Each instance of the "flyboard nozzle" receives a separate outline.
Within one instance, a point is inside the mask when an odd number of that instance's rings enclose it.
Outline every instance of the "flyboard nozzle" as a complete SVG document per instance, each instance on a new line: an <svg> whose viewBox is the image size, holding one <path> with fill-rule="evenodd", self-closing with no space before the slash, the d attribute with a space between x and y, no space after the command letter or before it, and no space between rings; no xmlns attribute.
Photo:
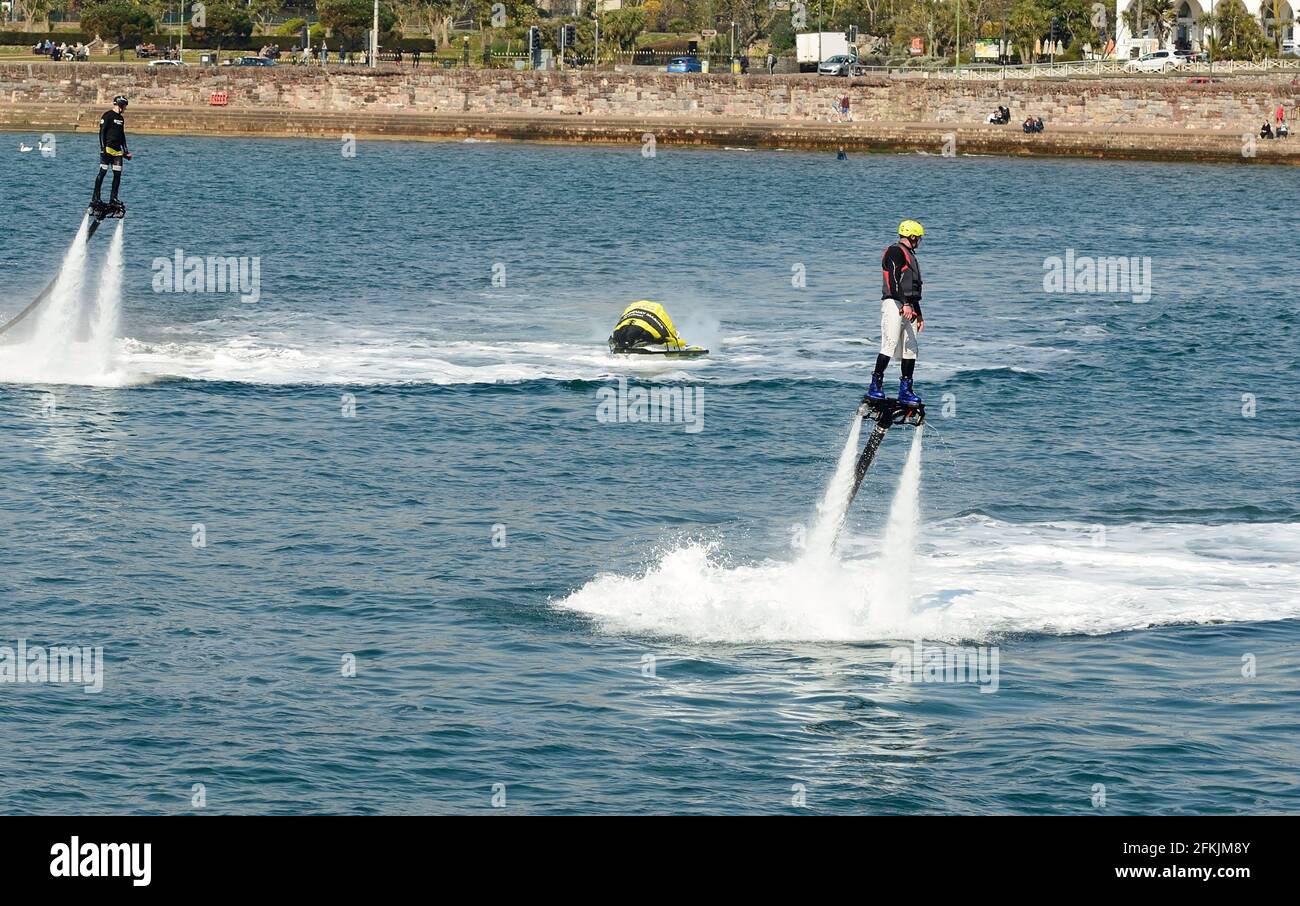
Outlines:
<svg viewBox="0 0 1300 906"><path fill-rule="evenodd" d="M864 448L856 462L854 480L849 499L851 503L875 457L879 447L890 427L905 424L919 426L924 422L925 408L923 404L911 406L902 404L895 398L874 399L865 395L857 410L861 418L873 420L875 424Z"/></svg>

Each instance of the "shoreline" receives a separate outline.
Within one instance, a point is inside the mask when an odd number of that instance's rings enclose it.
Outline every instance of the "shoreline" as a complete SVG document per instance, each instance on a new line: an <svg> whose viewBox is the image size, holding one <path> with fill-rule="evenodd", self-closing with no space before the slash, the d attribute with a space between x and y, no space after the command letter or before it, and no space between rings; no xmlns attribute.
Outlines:
<svg viewBox="0 0 1300 906"><path fill-rule="evenodd" d="M1292 121L1300 121L1300 78L1278 75L1214 80L1187 78L951 82L943 80L611 72L435 69L280 67L213 67L159 68L89 64L0 64L0 130L33 132L90 131L115 93L130 96L129 130L142 134L379 140L484 140L641 146L650 134L657 145L896 153L900 152L1228 163L1300 163L1300 136L1283 142L1251 138L1281 107ZM988 112L1002 105L1012 112L1008 126L987 125ZM1046 132L1026 135L1018 125L1029 115L1045 120ZM843 100L849 100L854 122L834 122Z"/></svg>
<svg viewBox="0 0 1300 906"><path fill-rule="evenodd" d="M1016 125L869 121L842 123L713 117L644 117L568 114L349 112L273 108L239 109L214 107L145 105L131 108L130 131L150 135L337 139L455 141L468 139L566 144L643 145L651 134L656 145L821 151L881 152L923 152L947 156L972 154L1011 157L1051 157L1192 162L1300 164L1300 139L1248 142L1245 132L1180 129L1131 129L1059 126L1029 136ZM100 108L92 104L0 104L0 132L96 132Z"/></svg>

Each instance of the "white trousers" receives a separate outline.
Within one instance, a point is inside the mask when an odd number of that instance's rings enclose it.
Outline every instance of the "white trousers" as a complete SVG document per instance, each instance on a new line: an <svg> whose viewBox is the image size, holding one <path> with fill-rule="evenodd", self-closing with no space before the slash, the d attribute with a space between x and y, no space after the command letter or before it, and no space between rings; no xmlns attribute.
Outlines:
<svg viewBox="0 0 1300 906"><path fill-rule="evenodd" d="M881 338L880 353L893 358L918 359L918 345L914 324L903 318L900 309L893 300L888 298L881 301Z"/></svg>

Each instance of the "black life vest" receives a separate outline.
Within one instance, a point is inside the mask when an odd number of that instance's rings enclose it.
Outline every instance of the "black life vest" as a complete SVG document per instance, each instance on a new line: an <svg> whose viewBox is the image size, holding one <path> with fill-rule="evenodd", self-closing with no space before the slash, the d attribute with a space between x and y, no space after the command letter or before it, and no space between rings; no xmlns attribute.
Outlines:
<svg viewBox="0 0 1300 906"><path fill-rule="evenodd" d="M922 275L914 251L901 243L895 243L887 248L883 257L887 259L890 249L898 248L902 253L906 262L906 269L912 274L909 283L904 283L902 272L891 275L888 268L882 267L882 299L891 298L901 302L910 302L919 301L922 296Z"/></svg>

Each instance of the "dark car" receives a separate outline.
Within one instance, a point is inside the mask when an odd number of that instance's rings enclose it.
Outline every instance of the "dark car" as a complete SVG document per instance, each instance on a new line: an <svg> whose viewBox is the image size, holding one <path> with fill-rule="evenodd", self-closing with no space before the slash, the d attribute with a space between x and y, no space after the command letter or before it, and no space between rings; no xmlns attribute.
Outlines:
<svg viewBox="0 0 1300 906"><path fill-rule="evenodd" d="M240 58L237 65L244 66L258 66L269 67L277 65L275 61L267 57L255 56L245 56Z"/></svg>

